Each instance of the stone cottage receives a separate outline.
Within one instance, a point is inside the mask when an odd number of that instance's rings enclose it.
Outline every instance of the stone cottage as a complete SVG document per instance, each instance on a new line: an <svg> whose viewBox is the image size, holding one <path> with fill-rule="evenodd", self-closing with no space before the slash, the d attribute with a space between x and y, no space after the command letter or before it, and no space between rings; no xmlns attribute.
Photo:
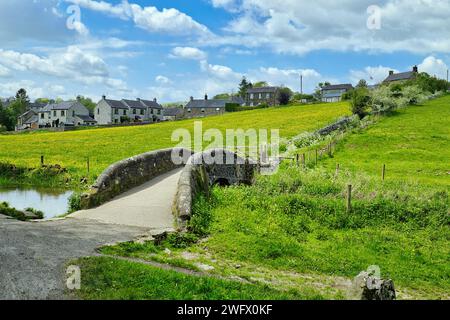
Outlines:
<svg viewBox="0 0 450 320"><path fill-rule="evenodd" d="M78 101L67 101L69 102L53 103L49 104L43 108L38 111L38 125L40 128L47 127L59 127L76 126L95 125L96 121L90 117L88 109Z"/></svg>

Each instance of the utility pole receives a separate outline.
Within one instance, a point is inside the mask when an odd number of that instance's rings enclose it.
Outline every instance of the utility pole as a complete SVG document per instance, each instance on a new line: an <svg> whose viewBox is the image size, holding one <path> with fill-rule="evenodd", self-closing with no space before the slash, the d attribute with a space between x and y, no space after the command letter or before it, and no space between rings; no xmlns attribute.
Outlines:
<svg viewBox="0 0 450 320"><path fill-rule="evenodd" d="M303 76L301 73L300 77L301 91L302 92L300 92L303 97Z"/></svg>

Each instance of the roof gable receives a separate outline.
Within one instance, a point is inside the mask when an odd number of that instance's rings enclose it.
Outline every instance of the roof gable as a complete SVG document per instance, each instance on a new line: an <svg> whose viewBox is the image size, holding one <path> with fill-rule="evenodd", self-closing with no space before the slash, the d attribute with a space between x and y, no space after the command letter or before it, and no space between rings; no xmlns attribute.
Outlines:
<svg viewBox="0 0 450 320"><path fill-rule="evenodd" d="M410 72L406 72L389 75L384 81L386 82L399 81L405 80L409 80L415 77L416 73L412 71L408 71Z"/></svg>
<svg viewBox="0 0 450 320"><path fill-rule="evenodd" d="M281 87L261 87L257 88L251 88L247 90L247 93L273 93L277 92L280 88Z"/></svg>

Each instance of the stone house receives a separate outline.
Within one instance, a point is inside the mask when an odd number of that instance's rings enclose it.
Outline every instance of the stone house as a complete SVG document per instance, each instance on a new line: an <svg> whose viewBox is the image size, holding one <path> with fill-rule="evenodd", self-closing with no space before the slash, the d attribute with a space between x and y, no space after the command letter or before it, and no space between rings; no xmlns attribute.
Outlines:
<svg viewBox="0 0 450 320"><path fill-rule="evenodd" d="M342 100L342 98L343 94L349 91L354 89L354 87L350 84L339 84L337 85L328 85L323 87L322 90L322 102L338 102Z"/></svg>
<svg viewBox="0 0 450 320"><path fill-rule="evenodd" d="M96 121L90 117L88 109L78 101L68 101L70 102L53 103L46 106L38 111L38 126L42 128L43 127L55 127L78 126L92 125L96 124Z"/></svg>
<svg viewBox="0 0 450 320"><path fill-rule="evenodd" d="M16 127L16 131L32 129L39 129L38 113L32 109L26 112L18 117L17 125Z"/></svg>
<svg viewBox="0 0 450 320"><path fill-rule="evenodd" d="M411 80L417 77L418 73L419 73L418 68L417 66L414 66L412 70L412 71L400 73L395 74L393 70L389 71L389 74L387 78L383 81L383 83L387 84L395 82L399 82Z"/></svg>
<svg viewBox="0 0 450 320"><path fill-rule="evenodd" d="M184 110L184 118L207 117L205 116L221 115L226 112L226 105L229 103L234 103L238 104L242 106L245 105L245 101L240 97L232 97L229 99L209 99L207 94L204 99L195 99L192 97L190 97L190 101L185 105Z"/></svg>
<svg viewBox="0 0 450 320"><path fill-rule="evenodd" d="M163 121L173 121L180 120L184 118L184 109L181 107L177 107L175 108L165 108L163 111Z"/></svg>
<svg viewBox="0 0 450 320"><path fill-rule="evenodd" d="M94 116L99 125L103 125L120 124L126 122L139 122L150 123L162 121L163 117L162 113L163 107L155 100L151 101L139 99L135 100L114 100L108 99L104 95L97 105L94 111Z"/></svg>
<svg viewBox="0 0 450 320"><path fill-rule="evenodd" d="M248 89L246 95L245 102L247 106L257 106L262 104L266 104L270 106L274 106L279 104L278 97L278 93L281 87L261 87L259 88L254 88Z"/></svg>

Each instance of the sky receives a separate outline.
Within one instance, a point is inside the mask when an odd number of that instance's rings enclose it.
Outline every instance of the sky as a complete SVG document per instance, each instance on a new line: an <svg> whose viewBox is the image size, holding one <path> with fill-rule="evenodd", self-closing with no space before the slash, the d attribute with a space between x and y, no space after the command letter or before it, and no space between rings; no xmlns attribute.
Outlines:
<svg viewBox="0 0 450 320"><path fill-rule="evenodd" d="M225 92L237 92L239 83L243 76L254 82L266 81L272 85L287 86L296 91L300 91L300 74L304 80L304 92L312 92L319 82L344 83L356 84L362 78L373 84L385 79L390 71L408 71L418 64L419 69L444 79L450 62L450 0L343 0L339 1L319 0L123 0L110 1L90 0L0 0L0 97L11 97L20 88L25 88L32 100L42 97L72 99L78 95L90 96L95 102L105 95L112 99L132 98L157 99L162 102L181 102L193 97L213 96Z"/></svg>

